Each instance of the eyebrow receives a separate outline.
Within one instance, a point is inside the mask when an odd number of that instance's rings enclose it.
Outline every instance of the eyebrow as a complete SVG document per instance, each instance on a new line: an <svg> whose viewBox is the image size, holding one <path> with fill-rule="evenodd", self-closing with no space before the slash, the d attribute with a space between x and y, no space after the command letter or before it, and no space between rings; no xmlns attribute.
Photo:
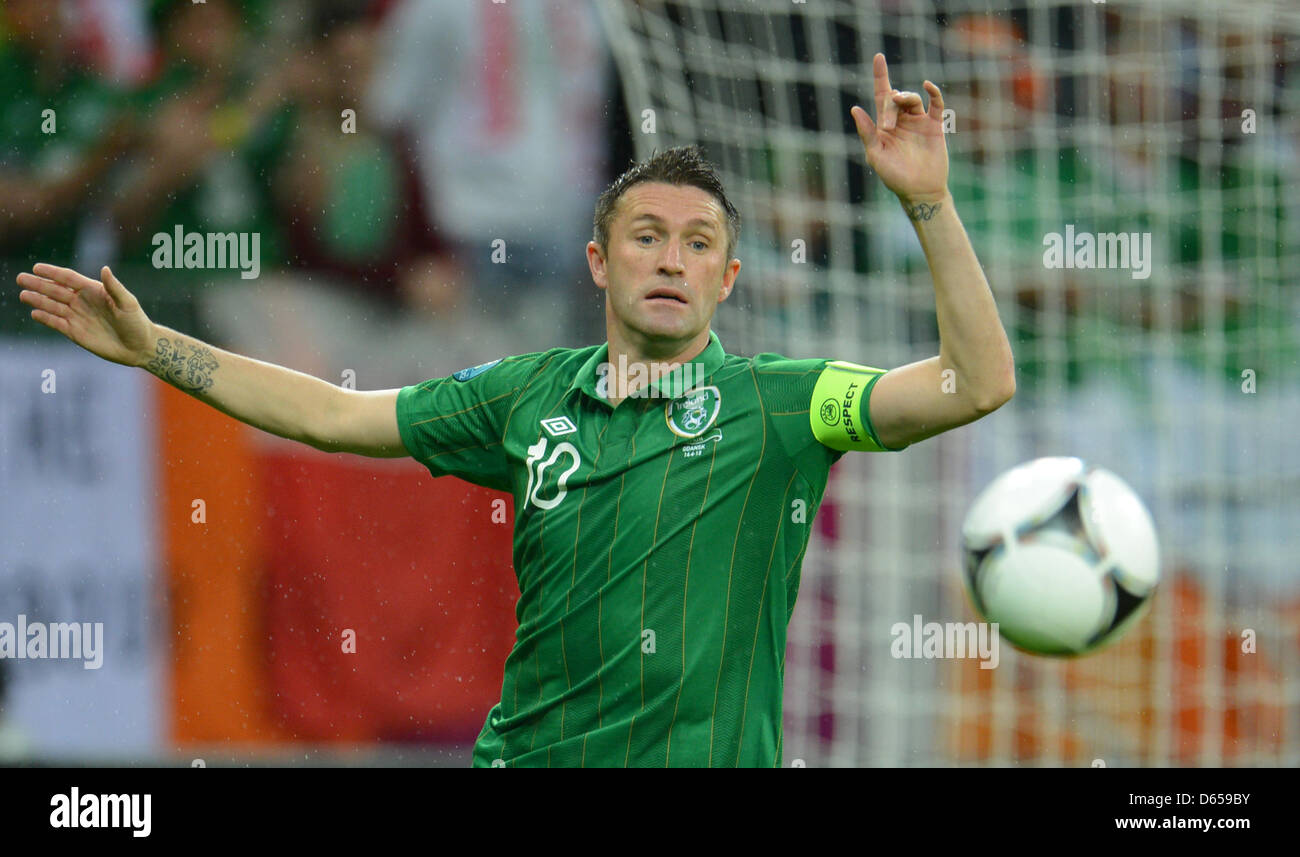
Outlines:
<svg viewBox="0 0 1300 857"><path fill-rule="evenodd" d="M718 228L715 222L702 218L694 218L686 223L686 227L692 227L693 226L706 228L710 230L716 230ZM634 218L631 222L633 224L643 220L648 220L662 225L666 222L656 215L649 213L644 213Z"/></svg>

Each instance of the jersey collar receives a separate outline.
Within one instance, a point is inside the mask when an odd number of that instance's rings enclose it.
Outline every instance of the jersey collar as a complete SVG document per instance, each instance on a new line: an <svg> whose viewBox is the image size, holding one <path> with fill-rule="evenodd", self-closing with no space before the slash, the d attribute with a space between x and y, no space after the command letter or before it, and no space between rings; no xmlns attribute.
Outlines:
<svg viewBox="0 0 1300 857"><path fill-rule="evenodd" d="M578 370L566 392L580 390L592 398L608 404L608 400L597 392L597 383L600 379L599 368L608 363L609 346L607 341L591 355ZM690 380L693 386L701 380L710 376L721 367L725 359L724 349L716 333L710 330L708 344L702 352L687 363L698 364L703 371L694 373ZM648 385L652 397L674 395L686 392L681 386L685 363L674 368L671 372Z"/></svg>

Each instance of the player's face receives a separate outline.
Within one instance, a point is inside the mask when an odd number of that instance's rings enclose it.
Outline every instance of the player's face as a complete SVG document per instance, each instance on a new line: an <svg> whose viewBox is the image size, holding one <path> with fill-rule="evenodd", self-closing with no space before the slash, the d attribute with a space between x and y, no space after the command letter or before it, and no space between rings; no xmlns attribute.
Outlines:
<svg viewBox="0 0 1300 857"><path fill-rule="evenodd" d="M684 347L707 330L717 305L731 293L740 265L739 260L727 260L725 211L712 194L697 187L644 182L631 188L621 197L609 231L608 254L603 254L595 241L588 244L589 262L596 285L607 291L606 314L611 340L617 333L623 341L652 351Z"/></svg>

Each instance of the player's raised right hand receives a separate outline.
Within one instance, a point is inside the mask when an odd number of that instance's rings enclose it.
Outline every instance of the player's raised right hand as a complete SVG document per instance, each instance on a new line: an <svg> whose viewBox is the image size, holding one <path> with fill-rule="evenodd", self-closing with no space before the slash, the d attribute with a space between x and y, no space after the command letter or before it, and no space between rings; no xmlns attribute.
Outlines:
<svg viewBox="0 0 1300 857"><path fill-rule="evenodd" d="M92 279L70 269L39 262L31 272L17 275L17 283L25 289L18 294L21 301L33 307L31 318L59 332L78 345L106 360L128 366L141 366L149 358L154 338L154 326L142 309L138 301L114 276L107 265L100 270L102 280Z"/></svg>

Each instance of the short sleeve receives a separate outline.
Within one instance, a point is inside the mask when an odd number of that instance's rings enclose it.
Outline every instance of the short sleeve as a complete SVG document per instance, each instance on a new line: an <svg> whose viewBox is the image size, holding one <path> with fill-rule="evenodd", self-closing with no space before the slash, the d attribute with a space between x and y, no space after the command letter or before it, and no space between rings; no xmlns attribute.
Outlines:
<svg viewBox="0 0 1300 857"><path fill-rule="evenodd" d="M831 466L843 453L820 444L810 428L809 413L814 390L826 364L826 359L792 359L776 354L765 353L754 356L752 363L759 394L769 424L783 448L801 473L814 484L823 479Z"/></svg>
<svg viewBox="0 0 1300 857"><path fill-rule="evenodd" d="M397 420L402 441L411 457L423 464L435 477L452 475L472 483L500 490L510 490L510 479L503 438L507 417L520 392L537 370L537 355L510 357L462 370L452 375L401 388L397 398Z"/></svg>
<svg viewBox="0 0 1300 857"><path fill-rule="evenodd" d="M821 468L827 468L848 451L902 451L883 446L871 422L867 403L875 383L887 370L824 358L795 360L775 354L761 354L754 357L753 365L769 419L788 453L805 475L815 475Z"/></svg>

